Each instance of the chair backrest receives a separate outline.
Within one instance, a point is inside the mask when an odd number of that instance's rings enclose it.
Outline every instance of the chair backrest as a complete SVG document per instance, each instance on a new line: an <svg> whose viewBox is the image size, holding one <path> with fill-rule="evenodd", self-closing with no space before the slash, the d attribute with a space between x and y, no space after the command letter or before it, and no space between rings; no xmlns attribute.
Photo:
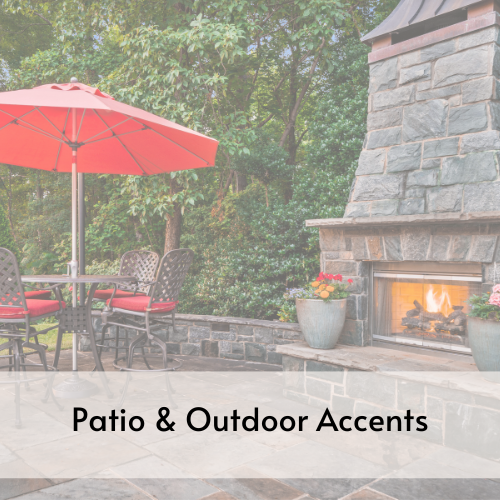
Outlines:
<svg viewBox="0 0 500 500"><path fill-rule="evenodd" d="M121 259L119 275L126 276L135 276L139 281L146 282L150 282L154 281L159 259L158 253L149 251L142 250L138 251L129 251L124 254ZM133 291L136 287L129 285L120 285L119 289L127 291ZM136 289L141 292L148 293L150 286L142 285Z"/></svg>
<svg viewBox="0 0 500 500"><path fill-rule="evenodd" d="M173 250L164 255L159 266L156 282L151 293L152 298L151 303L174 301L178 300L178 297L187 273L192 262L194 254L193 250L189 249Z"/></svg>
<svg viewBox="0 0 500 500"><path fill-rule="evenodd" d="M25 310L27 310L27 306L23 287L16 257L10 250L0 247L0 306L21 307Z"/></svg>

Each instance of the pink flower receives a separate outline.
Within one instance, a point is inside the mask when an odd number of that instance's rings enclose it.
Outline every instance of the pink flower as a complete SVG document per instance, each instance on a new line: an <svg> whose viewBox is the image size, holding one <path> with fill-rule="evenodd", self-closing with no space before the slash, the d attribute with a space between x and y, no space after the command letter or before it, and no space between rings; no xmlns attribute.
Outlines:
<svg viewBox="0 0 500 500"><path fill-rule="evenodd" d="M353 282L353 280L351 279L346 280L348 281L348 283L352 284Z"/></svg>
<svg viewBox="0 0 500 500"><path fill-rule="evenodd" d="M493 292L496 293L500 293L500 284L498 284L493 287Z"/></svg>
<svg viewBox="0 0 500 500"><path fill-rule="evenodd" d="M492 293L490 296L489 300L489 304L498 306L499 308L500 306L500 293Z"/></svg>

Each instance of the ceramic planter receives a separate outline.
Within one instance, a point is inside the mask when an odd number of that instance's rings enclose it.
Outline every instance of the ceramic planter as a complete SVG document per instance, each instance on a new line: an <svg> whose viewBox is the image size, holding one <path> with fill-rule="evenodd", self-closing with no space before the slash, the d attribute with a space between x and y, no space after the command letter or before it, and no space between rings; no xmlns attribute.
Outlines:
<svg viewBox="0 0 500 500"><path fill-rule="evenodd" d="M347 299L334 300L327 302L317 299L296 299L296 306L298 321L305 339L310 347L320 349L333 349L337 343L345 322L346 312L346 305Z"/></svg>
<svg viewBox="0 0 500 500"><path fill-rule="evenodd" d="M468 317L468 324L469 341L474 360L483 377L491 381L500 382L500 322L491 320L485 320L475 317Z"/></svg>

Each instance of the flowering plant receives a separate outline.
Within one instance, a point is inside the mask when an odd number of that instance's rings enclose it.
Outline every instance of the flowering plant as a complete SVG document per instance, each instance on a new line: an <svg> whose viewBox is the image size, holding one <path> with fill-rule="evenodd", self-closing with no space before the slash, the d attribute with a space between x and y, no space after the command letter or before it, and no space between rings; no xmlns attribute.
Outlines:
<svg viewBox="0 0 500 500"><path fill-rule="evenodd" d="M353 282L352 278L347 280L348 284L343 283L343 277L339 274L336 275L320 272L316 280L311 283L304 288L296 288L287 290L284 296L286 300L299 299L322 299L324 302L346 298L351 294L345 289Z"/></svg>
<svg viewBox="0 0 500 500"><path fill-rule="evenodd" d="M468 302L472 307L469 316L474 317L478 317L482 319L488 319L498 321L500 322L500 284L498 284L493 287L493 291L485 293L481 295L475 295L470 298Z"/></svg>

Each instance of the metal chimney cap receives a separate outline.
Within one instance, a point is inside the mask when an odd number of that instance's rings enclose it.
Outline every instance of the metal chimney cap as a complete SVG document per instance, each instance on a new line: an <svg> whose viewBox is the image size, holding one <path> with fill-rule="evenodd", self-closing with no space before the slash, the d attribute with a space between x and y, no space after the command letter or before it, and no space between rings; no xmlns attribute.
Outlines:
<svg viewBox="0 0 500 500"><path fill-rule="evenodd" d="M78 83L78 79L76 77L72 77L70 80L70 83Z"/></svg>

